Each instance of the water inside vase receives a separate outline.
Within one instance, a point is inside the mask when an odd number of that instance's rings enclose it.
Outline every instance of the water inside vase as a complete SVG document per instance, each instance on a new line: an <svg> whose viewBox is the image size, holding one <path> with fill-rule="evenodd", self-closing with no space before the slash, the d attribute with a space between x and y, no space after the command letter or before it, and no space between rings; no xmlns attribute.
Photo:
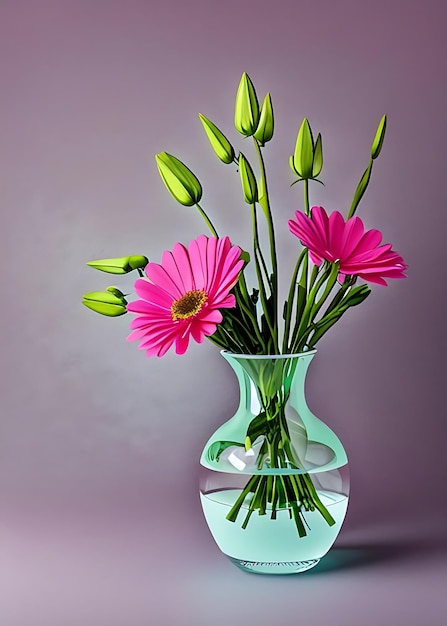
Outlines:
<svg viewBox="0 0 447 626"><path fill-rule="evenodd" d="M201 493L201 501L205 517L217 544L223 553L231 558L251 562L280 562L305 561L319 559L326 554L336 539L347 510L348 496L341 493L319 490L317 492L322 502L330 512L336 523L330 527L318 511L307 511L303 515L309 531L305 537L298 537L296 526L288 508L277 511L276 519L272 521L268 506L265 515L253 515L245 529L240 529L244 513L248 511L249 502L244 502L240 513L241 519L234 522L227 520L226 516L242 490L225 489L207 493Z"/></svg>
<svg viewBox="0 0 447 626"><path fill-rule="evenodd" d="M201 467L200 494L204 514L212 535L222 552L235 561L244 561L251 565L242 568L257 571L256 567L283 567L285 562L289 563L308 562L315 561L312 566L327 553L333 544L339 532L347 511L349 488L349 478L348 465L339 468L307 474L307 479L311 480L319 500L334 521L330 525L319 510L301 510L301 518L306 534L300 537L290 505L276 509L273 517L271 503L267 500L265 513L261 515L258 509L249 516L249 521L244 528L244 521L250 509L250 503L254 496L252 492L248 493L239 509L236 519L232 521L227 518L251 477L244 473L239 474L220 472ZM271 573L293 573L286 571L271 571ZM301 571L310 568L306 565Z"/></svg>

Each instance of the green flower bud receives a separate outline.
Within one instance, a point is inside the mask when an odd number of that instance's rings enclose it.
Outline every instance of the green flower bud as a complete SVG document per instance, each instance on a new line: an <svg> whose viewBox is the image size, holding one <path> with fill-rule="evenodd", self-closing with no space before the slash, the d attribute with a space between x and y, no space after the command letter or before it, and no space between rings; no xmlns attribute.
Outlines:
<svg viewBox="0 0 447 626"><path fill-rule="evenodd" d="M82 303L87 307L96 312L106 316L113 317L119 316L124 314L128 311L126 307L127 302L123 295L119 296L109 290L114 288L108 288L108 290L100 292L92 292L84 294Z"/></svg>
<svg viewBox="0 0 447 626"><path fill-rule="evenodd" d="M130 257L129 262L130 267L134 270L137 269L144 269L149 262L149 261L146 256L135 255Z"/></svg>
<svg viewBox="0 0 447 626"><path fill-rule="evenodd" d="M259 122L259 105L254 87L248 75L244 72L241 78L236 95L235 112L234 122L237 131L246 136L250 136L255 133Z"/></svg>
<svg viewBox="0 0 447 626"><path fill-rule="evenodd" d="M316 140L314 148L314 153L312 171L312 178L316 178L320 173L322 169L323 163L322 142L322 138L320 133L319 133Z"/></svg>
<svg viewBox="0 0 447 626"><path fill-rule="evenodd" d="M242 153L240 153L238 161L239 165L239 170L245 202L249 204L253 204L257 201L258 197L258 192L256 179L250 165Z"/></svg>
<svg viewBox="0 0 447 626"><path fill-rule="evenodd" d="M175 157L165 152L156 155L155 157L160 175L166 187L176 201L185 206L191 206L198 203L202 196L202 188L200 182L187 166Z"/></svg>
<svg viewBox="0 0 447 626"><path fill-rule="evenodd" d="M381 119L379 123L373 143L371 149L371 158L374 160L379 156L383 143L385 135L387 118L385 114Z"/></svg>
<svg viewBox="0 0 447 626"><path fill-rule="evenodd" d="M262 146L272 138L274 130L274 120L271 97L269 93L267 93L262 104L259 123L254 136L260 143Z"/></svg>
<svg viewBox="0 0 447 626"><path fill-rule="evenodd" d="M111 293L115 295L115 296L119 298L124 299L124 294L119 289L114 286L110 286L108 287L107 287L106 291Z"/></svg>
<svg viewBox="0 0 447 626"><path fill-rule="evenodd" d="M304 179L312 179L312 172L314 152L314 148L312 134L308 120L304 118L298 133L293 160L293 171L299 176Z"/></svg>
<svg viewBox="0 0 447 626"><path fill-rule="evenodd" d="M300 175L296 168L295 169L294 158L292 154L289 158L289 165L292 172L299 176L301 176ZM302 178L298 179L301 180L301 179Z"/></svg>
<svg viewBox="0 0 447 626"><path fill-rule="evenodd" d="M139 268L144 268L149 262L147 258L148 257L136 255L127 257L104 259L87 262L87 265L101 271L113 274L125 274Z"/></svg>
<svg viewBox="0 0 447 626"><path fill-rule="evenodd" d="M210 120L203 115L199 114L200 119L210 142L218 158L225 164L229 164L233 162L235 154L232 146L223 134Z"/></svg>

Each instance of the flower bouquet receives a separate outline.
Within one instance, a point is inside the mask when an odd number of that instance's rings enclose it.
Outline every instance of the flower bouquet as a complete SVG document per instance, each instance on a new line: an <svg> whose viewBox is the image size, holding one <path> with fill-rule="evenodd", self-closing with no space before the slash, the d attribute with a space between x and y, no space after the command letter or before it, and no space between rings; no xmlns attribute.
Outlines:
<svg viewBox="0 0 447 626"><path fill-rule="evenodd" d="M303 187L304 207L291 216L287 226L297 242L297 257L285 302L280 304L278 290L278 267L274 225L263 151L275 131L271 96L267 93L260 107L253 83L244 72L236 94L234 121L236 130L244 137L252 137L257 167L241 152L237 153L228 139L215 124L203 115L199 117L212 148L220 161L235 168L240 180L243 198L250 208L253 246L250 251L243 250L226 236L221 236L201 204L202 187L198 179L182 161L164 151L155 156L158 169L165 186L176 201L185 206L196 206L210 232L208 236L202 234L188 244L176 243L171 251L164 252L160 264L149 261L144 255L91 261L88 266L114 274L139 273L135 288L138 299L131 301L116 287L84 295L83 304L106 317L133 313L128 341L136 340L148 356L162 356L173 346L177 354L185 354L191 338L200 344L206 337L224 351L224 355L235 355L244 360L242 377L252 386L259 407L251 411L243 430L233 439L214 438L207 449L206 461L211 468L223 458L237 470L245 468L250 457L250 474L226 510L226 521L234 524L244 509L241 528L246 529L253 513L276 520L280 511L287 510L299 539L307 536L306 512L316 512L328 526L336 524L334 518L322 500L304 461L305 451L292 431L285 411L298 361L291 356L310 353L325 334L349 309L362 303L371 293L368 283L387 285L386 279L405 277L406 265L390 244L383 244L380 230L366 230L356 211L369 183L374 163L381 151L386 129L386 116L382 117L373 140L368 166L359 181L346 217L336 210L328 214L322 206L310 206L309 181L318 182L323 166L323 149L321 133L315 138L307 118L302 121L289 163L296 180ZM246 268L250 263L254 266L256 281L254 286L247 285ZM269 249L263 250L260 233L264 233ZM261 355L270 355L268 362L256 358Z"/></svg>

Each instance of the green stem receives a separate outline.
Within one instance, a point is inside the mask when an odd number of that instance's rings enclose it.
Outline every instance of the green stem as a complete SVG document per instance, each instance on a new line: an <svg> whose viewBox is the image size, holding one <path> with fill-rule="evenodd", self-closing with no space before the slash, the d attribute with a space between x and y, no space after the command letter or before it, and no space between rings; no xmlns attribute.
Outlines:
<svg viewBox="0 0 447 626"><path fill-rule="evenodd" d="M310 211L309 190L309 180L307 179L303 179L304 187L304 205L306 217L310 215Z"/></svg>
<svg viewBox="0 0 447 626"><path fill-rule="evenodd" d="M307 533L303 523L301 519L301 514L296 502L292 500L290 503L291 509L292 507L293 517L294 521L297 528L298 534L300 538L305 537Z"/></svg>
<svg viewBox="0 0 447 626"><path fill-rule="evenodd" d="M318 301L314 303L310 313L309 321L312 322L326 300L333 288L336 282L339 271L339 263L334 263L332 267L331 272L327 280L327 284L323 293L321 297Z"/></svg>
<svg viewBox="0 0 447 626"><path fill-rule="evenodd" d="M288 353L288 345L290 330L293 307L295 298L295 294L297 286L297 278L300 267L307 252L307 249L304 248L301 252L298 258L293 272L288 295L286 303L285 320L285 324L283 342L283 353Z"/></svg>
<svg viewBox="0 0 447 626"><path fill-rule="evenodd" d="M260 476L252 499L250 503L248 512L242 524L242 528L244 529L248 526L248 522L258 503L260 491L262 488L263 483L265 483L265 476Z"/></svg>
<svg viewBox="0 0 447 626"><path fill-rule="evenodd" d="M276 519L276 509L278 498L277 479L279 478L275 475L273 476L272 487L272 495L271 502L272 508L271 519Z"/></svg>
<svg viewBox="0 0 447 626"><path fill-rule="evenodd" d="M296 479L302 494L303 502L305 504L306 510L315 511L315 506L313 502L312 496L309 489L305 476L297 476Z"/></svg>
<svg viewBox="0 0 447 626"><path fill-rule="evenodd" d="M305 310L306 305L308 300L308 294L309 288L307 280L308 278L308 267L309 261L308 254L304 255L303 265L299 281L298 288L297 302L296 313L296 318L295 325L300 323Z"/></svg>
<svg viewBox="0 0 447 626"><path fill-rule="evenodd" d="M324 313L325 316L332 312L340 303L347 292L356 282L356 277L352 277L351 280L345 280L338 292L334 296Z"/></svg>
<svg viewBox="0 0 447 626"><path fill-rule="evenodd" d="M321 266L314 265L313 269L312 270L310 279L309 284L309 289L312 289L313 286L320 270Z"/></svg>
<svg viewBox="0 0 447 626"><path fill-rule="evenodd" d="M265 353L265 345L257 324L256 319L252 316L250 311L250 316L246 317L247 312L240 306L240 311L228 309L224 314L224 320L229 319L234 325L238 326L241 333L241 342L246 343L247 353Z"/></svg>
<svg viewBox="0 0 447 626"><path fill-rule="evenodd" d="M255 268L259 286L259 294L266 322L272 335L274 335L274 324L270 319L266 294L265 287L262 275L260 260L259 260L257 252L259 248L258 231L257 226L256 209L255 204L251 205L252 211L252 221L254 244Z"/></svg>
<svg viewBox="0 0 447 626"><path fill-rule="evenodd" d="M306 482L306 486L309 490L313 502L315 506L324 518L330 527L336 523L335 520L321 501L311 479L309 475L303 475L303 478Z"/></svg>
<svg viewBox="0 0 447 626"><path fill-rule="evenodd" d="M252 312L248 306L241 302L239 302L241 308L241 312L247 316L251 322L251 329L253 330L261 349L261 353L265 354L266 349L265 342L260 331L257 319L253 312Z"/></svg>
<svg viewBox="0 0 447 626"><path fill-rule="evenodd" d="M259 142L253 137L254 143L258 158L262 185L264 195L259 199L259 203L263 209L267 221L270 249L272 268L272 276L271 280L272 286L272 296L274 303L273 335L274 351L279 353L278 334L278 268L274 227L272 214L270 206L265 166Z"/></svg>
<svg viewBox="0 0 447 626"><path fill-rule="evenodd" d="M326 279L329 277L330 271L326 269L321 275L312 288L309 293L305 307L301 318L295 327L292 338L292 351L295 351L300 345L300 341L308 327L311 310L315 303L315 299L318 292Z"/></svg>
<svg viewBox="0 0 447 626"><path fill-rule="evenodd" d="M229 513L227 514L226 519L232 522L235 522L245 499L249 493L255 490L259 481L261 480L262 476L256 475L250 479L232 507Z"/></svg>
<svg viewBox="0 0 447 626"><path fill-rule="evenodd" d="M214 335L220 336L220 341L223 348L237 353L244 352L244 348L242 344L240 344L234 336L228 332L222 324L220 324L215 333L210 337L214 337Z"/></svg>
<svg viewBox="0 0 447 626"><path fill-rule="evenodd" d="M255 259L257 254L266 279L270 289L272 292L272 285L266 263L259 242L259 232L257 218L256 209L256 205L252 203L251 207L252 213L252 223L254 242L254 249Z"/></svg>
<svg viewBox="0 0 447 626"><path fill-rule="evenodd" d="M247 287L244 274L244 270L242 270L239 276L239 279L236 287L238 287L240 291L243 300L244 300L249 306L251 301L250 298Z"/></svg>
<svg viewBox="0 0 447 626"><path fill-rule="evenodd" d="M197 202L196 206L205 221L208 226L214 237L218 238L218 234L215 228L210 219L206 213L198 203Z"/></svg>
<svg viewBox="0 0 447 626"><path fill-rule="evenodd" d="M308 285L308 268L309 258L308 253L305 255L303 267L300 279L300 285L298 297L297 315L299 320L301 319L308 301L308 295L310 288ZM303 198L305 213L308 217L310 213L309 186L309 183L308 179L304 179L303 184Z"/></svg>
<svg viewBox="0 0 447 626"><path fill-rule="evenodd" d="M314 332L308 341L309 349L313 349L314 346L339 319L344 313L346 309L344 310L337 309L356 281L355 276L349 281L345 281L341 288L340 288L331 301L324 313L320 318L317 323L313 325Z"/></svg>
<svg viewBox="0 0 447 626"><path fill-rule="evenodd" d="M308 296L309 290L313 284L309 287L308 282L308 266L309 262L308 251L306 247L301 254L303 254L302 267L300 278L297 288L298 290L296 312L296 318L294 330L292 334L292 339L289 346L290 352L294 351L294 345L295 331L300 325L305 312L308 301ZM303 198L305 214L308 216L310 213L309 188L309 183L308 179L303 179ZM296 289L296 277L295 275L294 286ZM297 272L301 264L301 260L297 268ZM289 324L288 336L290 332L290 326ZM314 273L312 273L312 278L314 278ZM300 254L299 261L301 258Z"/></svg>

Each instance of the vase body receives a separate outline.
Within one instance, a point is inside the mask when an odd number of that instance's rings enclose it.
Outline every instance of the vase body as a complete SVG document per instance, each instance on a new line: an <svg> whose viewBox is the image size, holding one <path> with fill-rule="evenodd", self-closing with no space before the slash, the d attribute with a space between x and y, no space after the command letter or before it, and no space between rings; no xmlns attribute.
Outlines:
<svg viewBox="0 0 447 626"><path fill-rule="evenodd" d="M205 519L218 546L239 568L256 573L287 574L302 572L314 567L332 546L339 532L347 510L349 491L349 478L346 453L340 441L330 428L315 416L307 406L305 395L306 374L315 350L294 355L237 355L225 352L221 353L232 367L238 379L240 390L240 403L235 415L219 428L208 441L201 456L200 495Z"/></svg>

